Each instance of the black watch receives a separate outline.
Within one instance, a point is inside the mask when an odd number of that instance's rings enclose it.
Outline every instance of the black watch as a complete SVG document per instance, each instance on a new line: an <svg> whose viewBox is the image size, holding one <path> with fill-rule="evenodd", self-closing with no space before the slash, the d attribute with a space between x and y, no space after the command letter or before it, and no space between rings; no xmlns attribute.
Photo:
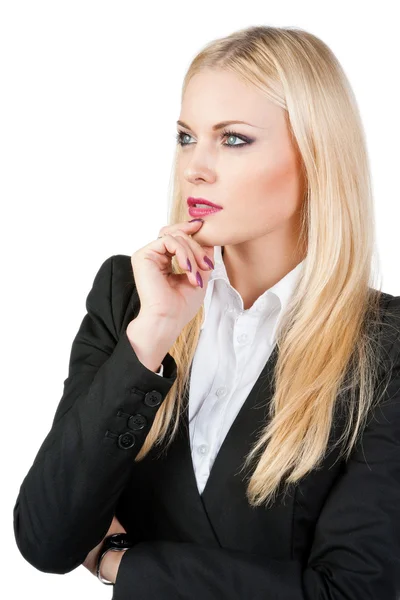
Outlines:
<svg viewBox="0 0 400 600"><path fill-rule="evenodd" d="M105 554L110 550L115 551L119 551L131 548L134 544L133 540L130 537L127 533L117 533L108 536L105 538L98 555L96 570L96 575L99 580L104 584L109 585L114 585L114 583L110 582L103 578L100 574L100 567L101 561Z"/></svg>

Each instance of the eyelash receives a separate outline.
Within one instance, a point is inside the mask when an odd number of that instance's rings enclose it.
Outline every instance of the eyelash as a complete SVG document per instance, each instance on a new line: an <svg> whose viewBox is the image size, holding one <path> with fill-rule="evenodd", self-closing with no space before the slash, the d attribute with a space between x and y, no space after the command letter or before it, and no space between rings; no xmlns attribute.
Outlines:
<svg viewBox="0 0 400 600"><path fill-rule="evenodd" d="M243 147L252 143L252 140L236 133L236 132L229 130L225 130L221 132L220 137L221 138L233 136L246 143L230 145L232 144L224 144L228 147L233 148L238 148ZM178 144L182 147L188 146L192 144L182 142L182 136L187 135L191 136L187 133L183 131L179 131L176 135L176 139Z"/></svg>

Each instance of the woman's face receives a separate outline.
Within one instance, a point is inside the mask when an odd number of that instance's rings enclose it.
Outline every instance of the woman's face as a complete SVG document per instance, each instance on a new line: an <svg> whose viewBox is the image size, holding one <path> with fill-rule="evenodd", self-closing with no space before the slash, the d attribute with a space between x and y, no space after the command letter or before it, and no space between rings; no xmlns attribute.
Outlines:
<svg viewBox="0 0 400 600"><path fill-rule="evenodd" d="M279 236L290 238L290 245L297 234L303 191L299 156L292 145L285 117L287 111L270 102L257 88L244 82L232 73L221 70L206 69L195 75L190 81L183 98L178 126L178 138L183 145L179 147L177 166L183 201L186 209L188 196L204 198L223 207L221 211L204 217L204 224L194 238L203 245L236 245L267 236L274 232ZM213 126L228 119L235 122L222 129L213 130ZM280 252L285 246L285 240L279 239ZM187 220L192 218L187 211Z"/></svg>

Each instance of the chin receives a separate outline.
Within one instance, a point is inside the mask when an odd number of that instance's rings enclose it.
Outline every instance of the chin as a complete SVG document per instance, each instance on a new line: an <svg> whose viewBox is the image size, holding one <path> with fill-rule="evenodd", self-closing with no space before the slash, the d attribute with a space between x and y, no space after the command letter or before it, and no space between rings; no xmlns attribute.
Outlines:
<svg viewBox="0 0 400 600"><path fill-rule="evenodd" d="M219 243L215 236L210 235L206 234L200 230L199 231L192 234L191 233L191 237L197 241L197 242L203 246L207 246L212 247L216 245L219 245Z"/></svg>

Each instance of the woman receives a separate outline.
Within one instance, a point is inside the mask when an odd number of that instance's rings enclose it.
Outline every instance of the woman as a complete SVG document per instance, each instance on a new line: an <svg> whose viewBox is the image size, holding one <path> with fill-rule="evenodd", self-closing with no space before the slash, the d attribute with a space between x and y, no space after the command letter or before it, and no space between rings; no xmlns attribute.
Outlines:
<svg viewBox="0 0 400 600"><path fill-rule="evenodd" d="M273 599L396 599L400 592L400 297L382 292L370 281L374 241L373 203L365 140L356 102L344 72L328 47L315 36L296 28L250 27L208 44L193 60L184 81L175 169L175 186L170 222L156 239L131 255L113 255L102 263L87 297L87 312L72 344L68 375L52 426L21 486L14 510L15 538L22 554L37 570L66 574L82 564L113 587L113 598ZM206 200L220 207L199 221L187 221L200 213L187 208Z"/></svg>

